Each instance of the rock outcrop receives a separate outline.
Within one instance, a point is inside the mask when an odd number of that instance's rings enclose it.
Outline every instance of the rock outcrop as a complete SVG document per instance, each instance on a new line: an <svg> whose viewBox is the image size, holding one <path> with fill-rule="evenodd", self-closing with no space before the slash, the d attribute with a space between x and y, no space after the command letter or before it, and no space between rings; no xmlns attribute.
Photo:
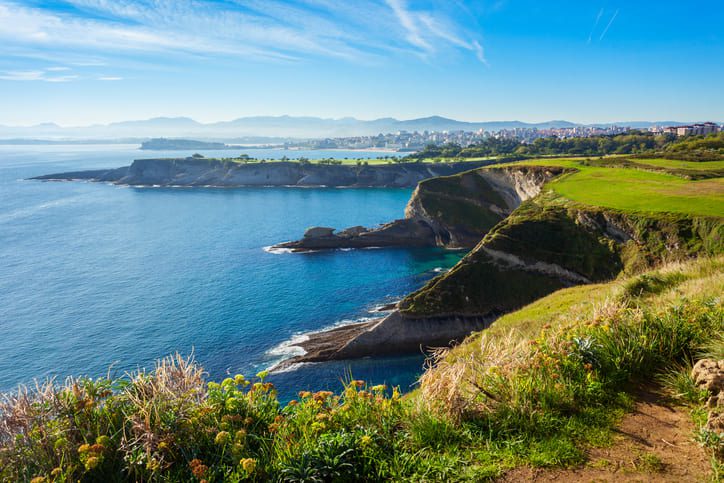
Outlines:
<svg viewBox="0 0 724 483"><path fill-rule="evenodd" d="M417 220L429 226L436 244L457 244L463 240L461 226L469 227L483 216L498 212L503 219L490 229L470 252L450 271L431 280L423 287L405 297L387 317L358 328L354 334L339 335L336 348L327 347L323 356L329 359L345 359L380 354L415 352L422 348L449 345L471 333L486 327L500 315L516 310L561 288L610 280L622 273L633 273L651 267L664 260L685 259L692 256L721 253L724 249L724 226L720 218L700 217L668 213L628 213L571 202L541 187L556 174L512 166L479 169L488 176L471 177L477 173L464 173L441 181L431 180L421 183L413 198L410 220ZM487 189L497 181L496 199L488 192L475 199L466 197L461 186L464 181ZM449 188L438 198L423 186L447 183ZM447 197L456 202L446 205L434 203ZM471 222L466 221L464 213L470 214ZM459 198L466 198L466 203L458 204ZM483 232L486 223L477 227Z"/></svg>
<svg viewBox="0 0 724 483"><path fill-rule="evenodd" d="M279 244L274 247L303 251L337 248L389 247L394 246L438 246L448 248L473 248L489 230L512 212L524 201L538 195L545 182L565 171L559 168L510 166L473 170L456 175L428 179L419 183L405 209L405 218L388 223L376 228L353 227L333 235L329 233L322 236L310 236L306 233L301 240Z"/></svg>
<svg viewBox="0 0 724 483"><path fill-rule="evenodd" d="M720 435L720 437L724 436L724 360L702 359L695 364L692 370L691 376L696 386L707 391L709 395L707 402L709 413L705 429Z"/></svg>
<svg viewBox="0 0 724 483"><path fill-rule="evenodd" d="M492 163L491 161L448 163L400 163L380 165L324 165L312 163L282 162L248 163L200 158L180 158L176 159L137 159L129 167L107 170L98 170L53 174L32 178L40 180L81 180L98 181L137 186L201 186L224 187L265 186L317 186L340 187L415 187L418 182L432 177L450 175Z"/></svg>

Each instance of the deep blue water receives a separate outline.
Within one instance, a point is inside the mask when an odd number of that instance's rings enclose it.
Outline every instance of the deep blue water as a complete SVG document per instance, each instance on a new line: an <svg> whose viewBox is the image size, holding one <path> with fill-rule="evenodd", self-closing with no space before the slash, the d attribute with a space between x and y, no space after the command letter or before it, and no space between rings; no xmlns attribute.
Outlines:
<svg viewBox="0 0 724 483"><path fill-rule="evenodd" d="M274 254L263 251L265 246L300 237L306 227L317 225L332 226L373 225L401 217L411 191L404 189L298 189L294 188L186 189L129 188L95 183L25 181L27 177L62 171L122 166L148 154L127 146L0 146L0 391L49 376L90 375L118 374L141 367L152 368L155 359L176 352L193 353L214 380L235 373L253 374L284 357L278 346L298 334L369 316L369 310L417 288L438 269L451 267L460 255L433 249L386 249L326 252L311 254ZM339 388L339 381L349 371L357 378L409 388L421 371L422 355L307 365L272 377L284 399L301 389ZM295 157L359 157L359 153L313 151L292 153ZM249 151L250 156L282 157L286 151ZM151 156L186 156L192 153L175 151ZM205 154L228 156L228 151Z"/></svg>

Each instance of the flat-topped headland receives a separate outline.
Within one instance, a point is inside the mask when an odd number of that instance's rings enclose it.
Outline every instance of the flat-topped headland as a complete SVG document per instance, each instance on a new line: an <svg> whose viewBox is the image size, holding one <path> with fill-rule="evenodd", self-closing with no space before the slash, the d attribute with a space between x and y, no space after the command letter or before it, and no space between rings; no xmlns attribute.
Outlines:
<svg viewBox="0 0 724 483"><path fill-rule="evenodd" d="M388 187L413 188L421 181L433 177L451 175L496 162L491 160L442 163L433 163L345 164L332 165L307 162L283 161L245 163L227 160L189 157L185 158L160 158L135 160L130 166L112 169L69 172L39 176L32 179L51 181L86 180L136 186L195 186L218 187L275 186L334 187Z"/></svg>

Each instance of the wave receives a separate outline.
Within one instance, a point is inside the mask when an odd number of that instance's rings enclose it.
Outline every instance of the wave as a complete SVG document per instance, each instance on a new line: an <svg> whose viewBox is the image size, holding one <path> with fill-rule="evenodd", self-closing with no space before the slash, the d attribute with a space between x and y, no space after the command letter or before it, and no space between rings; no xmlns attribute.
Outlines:
<svg viewBox="0 0 724 483"><path fill-rule="evenodd" d="M60 199L22 208L6 213L0 214L0 224L19 219L25 218L46 210L78 202L80 200L86 197L86 195L77 195Z"/></svg>
<svg viewBox="0 0 724 483"><path fill-rule="evenodd" d="M267 246L263 247L263 250L268 253L275 254L280 254L293 253L293 249L287 248L282 248L271 245L272 246Z"/></svg>
<svg viewBox="0 0 724 483"><path fill-rule="evenodd" d="M350 325L358 324L380 319L380 316L364 316L354 319L344 319L324 327L310 331L294 334L291 338L286 340L266 351L265 355L273 359L267 364L267 369L276 373L289 371L291 366L297 366L301 364L291 364L278 369L277 368L281 363L294 357L305 355L306 351L299 345L308 340L312 335L345 326Z"/></svg>

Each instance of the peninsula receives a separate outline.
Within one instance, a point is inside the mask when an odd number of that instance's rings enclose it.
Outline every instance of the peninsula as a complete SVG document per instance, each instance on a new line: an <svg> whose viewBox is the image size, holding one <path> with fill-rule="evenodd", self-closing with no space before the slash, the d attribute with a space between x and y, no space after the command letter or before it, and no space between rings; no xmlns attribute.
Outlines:
<svg viewBox="0 0 724 483"><path fill-rule="evenodd" d="M454 174L495 163L495 160L471 161L444 163L425 163L421 162L378 164L366 164L362 161L357 164L321 164L303 161L240 162L233 160L214 159L195 156L184 158L137 159L130 166L111 169L60 173L35 177L34 180L60 181L85 180L135 186L184 186L223 187L268 186L343 187L415 187L418 182L429 178Z"/></svg>

